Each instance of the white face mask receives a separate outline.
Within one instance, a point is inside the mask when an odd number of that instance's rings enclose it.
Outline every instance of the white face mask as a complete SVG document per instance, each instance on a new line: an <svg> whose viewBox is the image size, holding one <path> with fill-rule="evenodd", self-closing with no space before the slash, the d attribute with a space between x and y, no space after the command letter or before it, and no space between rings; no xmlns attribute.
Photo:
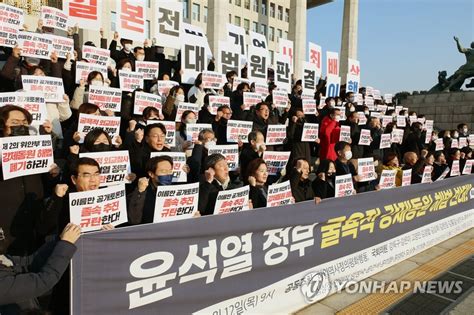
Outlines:
<svg viewBox="0 0 474 315"><path fill-rule="evenodd" d="M330 109L331 108L335 106L336 102L335 104L335 101L330 101L329 104Z"/></svg>
<svg viewBox="0 0 474 315"><path fill-rule="evenodd" d="M355 110L355 108L354 107L350 107L349 111L352 112L356 111Z"/></svg>
<svg viewBox="0 0 474 315"><path fill-rule="evenodd" d="M204 147L209 150L209 148L216 145L216 141L212 140L207 142L204 144Z"/></svg>
<svg viewBox="0 0 474 315"><path fill-rule="evenodd" d="M175 97L175 101L180 102L184 102L185 100L185 96L182 94L177 94Z"/></svg>
<svg viewBox="0 0 474 315"><path fill-rule="evenodd" d="M90 85L95 86L102 86L105 84L101 81L103 80L92 80Z"/></svg>
<svg viewBox="0 0 474 315"><path fill-rule="evenodd" d="M130 72L133 70L131 68L127 67L123 67L121 70L121 71L126 72Z"/></svg>
<svg viewBox="0 0 474 315"><path fill-rule="evenodd" d="M128 43L124 45L124 49L126 52L130 52L132 49L132 44Z"/></svg>
<svg viewBox="0 0 474 315"><path fill-rule="evenodd" d="M350 160L352 157L352 153L351 151L347 151L344 153L344 157L346 160Z"/></svg>
<svg viewBox="0 0 474 315"><path fill-rule="evenodd" d="M185 122L187 124L195 124L197 120L195 119L186 119Z"/></svg>
<svg viewBox="0 0 474 315"><path fill-rule="evenodd" d="M25 60L30 66L38 66L40 63L40 59L38 58L30 57L26 57Z"/></svg>
<svg viewBox="0 0 474 315"><path fill-rule="evenodd" d="M144 61L145 57L145 56L141 54L136 57L137 61Z"/></svg>
<svg viewBox="0 0 474 315"><path fill-rule="evenodd" d="M463 128L463 133L466 134L468 133L468 128Z"/></svg>

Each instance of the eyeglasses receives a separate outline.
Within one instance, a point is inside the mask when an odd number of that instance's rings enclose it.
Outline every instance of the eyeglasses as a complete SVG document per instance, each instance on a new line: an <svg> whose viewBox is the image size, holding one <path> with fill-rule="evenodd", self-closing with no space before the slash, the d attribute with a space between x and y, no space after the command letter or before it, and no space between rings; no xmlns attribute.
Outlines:
<svg viewBox="0 0 474 315"><path fill-rule="evenodd" d="M92 173L94 174L88 173L84 173L82 174L78 174L78 177L83 177L83 178L88 180L92 178L100 178L101 173Z"/></svg>

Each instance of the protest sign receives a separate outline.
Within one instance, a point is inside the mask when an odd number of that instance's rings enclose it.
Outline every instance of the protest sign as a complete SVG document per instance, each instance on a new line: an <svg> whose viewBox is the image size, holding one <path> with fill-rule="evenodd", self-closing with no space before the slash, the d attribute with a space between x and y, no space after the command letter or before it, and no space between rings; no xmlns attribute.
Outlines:
<svg viewBox="0 0 474 315"><path fill-rule="evenodd" d="M338 97L340 93L340 90L341 78L342 77L330 75L332 76L328 76L327 80L326 97Z"/></svg>
<svg viewBox="0 0 474 315"><path fill-rule="evenodd" d="M68 21L68 15L63 12L62 10L52 7L45 6L41 6L41 10L40 14L41 18L43 21L43 26L46 27L53 28L64 31L67 31Z"/></svg>
<svg viewBox="0 0 474 315"><path fill-rule="evenodd" d="M33 119L31 124L35 126L41 125L46 121L48 116L44 96L42 93L8 92L10 93L0 93L0 107L11 104L21 107L25 109L31 114Z"/></svg>
<svg viewBox="0 0 474 315"><path fill-rule="evenodd" d="M451 139L451 148L459 148L459 144L458 139Z"/></svg>
<svg viewBox="0 0 474 315"><path fill-rule="evenodd" d="M287 93L291 93L291 60L290 56L284 55L281 52L276 54L275 58L274 71L274 83L277 85L278 89L285 91Z"/></svg>
<svg viewBox="0 0 474 315"><path fill-rule="evenodd" d="M134 112L132 112L136 115L141 115L143 114L143 110L148 107L153 107L157 109L161 112L162 109L161 98L160 96L154 94L142 92L140 91L136 91L135 93L134 106Z"/></svg>
<svg viewBox="0 0 474 315"><path fill-rule="evenodd" d="M309 62L303 62L302 65L302 72L303 76L302 83L303 92L308 93L313 95L313 100L314 98L314 94L316 90L316 87L319 81L320 77L316 64Z"/></svg>
<svg viewBox="0 0 474 315"><path fill-rule="evenodd" d="M179 83L175 81L167 80L158 80L157 83L158 91L159 95L166 96L169 94L169 90L173 87L179 85Z"/></svg>
<svg viewBox="0 0 474 315"><path fill-rule="evenodd" d="M405 186L411 185L412 169L402 170L402 187Z"/></svg>
<svg viewBox="0 0 474 315"><path fill-rule="evenodd" d="M143 79L146 80L153 80L159 77L159 62L141 61L136 60L135 63L135 68L137 73L142 73L143 75Z"/></svg>
<svg viewBox="0 0 474 315"><path fill-rule="evenodd" d="M459 137L458 140L459 147L460 149L465 147L468 146L467 139L467 137Z"/></svg>
<svg viewBox="0 0 474 315"><path fill-rule="evenodd" d="M253 106L261 102L262 102L261 97L259 94L251 92L244 92L243 94L244 110L249 110L251 106Z"/></svg>
<svg viewBox="0 0 474 315"><path fill-rule="evenodd" d="M116 144L116 139L119 135L120 127L120 117L100 116L86 114L80 113L79 116L78 127L78 131L81 136L79 143L83 143L85 137L90 131L94 129L101 128L110 136L114 144Z"/></svg>
<svg viewBox="0 0 474 315"><path fill-rule="evenodd" d="M88 61L89 63L96 64L103 66L107 66L108 61L110 57L110 50L96 47L87 45L83 45L82 50L82 58Z"/></svg>
<svg viewBox="0 0 474 315"><path fill-rule="evenodd" d="M353 185L352 176L351 174L348 174L344 175L336 176L335 183L335 196L336 198L350 196L355 194L355 191Z"/></svg>
<svg viewBox="0 0 474 315"><path fill-rule="evenodd" d="M236 143L240 140L244 143L248 143L248 135L252 130L253 126L253 122L249 121L231 120L230 119L227 123L226 135L227 141L228 142Z"/></svg>
<svg viewBox="0 0 474 315"><path fill-rule="evenodd" d="M438 178L438 179L435 180L435 182L439 181L444 180L449 173L450 172L450 168L448 167L446 167L442 173Z"/></svg>
<svg viewBox="0 0 474 315"><path fill-rule="evenodd" d="M268 174L271 175L278 175L286 166L291 152L287 151L265 151L262 158L265 160L268 168Z"/></svg>
<svg viewBox="0 0 474 315"><path fill-rule="evenodd" d="M88 102L96 105L102 110L110 110L114 112L121 112L121 107L122 91L117 88L113 88L105 86L98 86L90 85L89 88L88 98Z"/></svg>
<svg viewBox="0 0 474 315"><path fill-rule="evenodd" d="M211 71L207 71L207 70L202 72L202 88L215 89L216 91L222 88L225 83L226 83L226 79L225 75L217 72Z"/></svg>
<svg viewBox="0 0 474 315"><path fill-rule="evenodd" d="M384 128L390 123L394 120L393 119L391 115L383 115L381 121L383 129Z"/></svg>
<svg viewBox="0 0 474 315"><path fill-rule="evenodd" d="M359 121L358 120L358 125L365 125L367 122L367 118L364 112L359 112L361 111L357 112Z"/></svg>
<svg viewBox="0 0 474 315"><path fill-rule="evenodd" d="M69 53L69 58L74 61L74 40L71 38L60 36L58 36L50 34L51 35L43 35L49 37L52 43L52 48L59 58L63 58L66 59Z"/></svg>
<svg viewBox="0 0 474 315"><path fill-rule="evenodd" d="M348 74L347 73L346 80L346 93L349 92L357 93L359 89L360 83L360 77L354 75Z"/></svg>
<svg viewBox="0 0 474 315"><path fill-rule="evenodd" d="M160 1L158 5L155 6L155 18L154 20L156 24L155 28L155 37L160 45L176 49L180 49L180 30L182 22L182 17L183 7L181 3L176 1Z"/></svg>
<svg viewBox="0 0 474 315"><path fill-rule="evenodd" d="M396 186L396 178L397 170L382 170L382 172L380 178L379 185L380 189L387 189L392 188Z"/></svg>
<svg viewBox="0 0 474 315"><path fill-rule="evenodd" d="M128 71L118 70L119 74L119 78L120 88L124 91L132 92L137 89L143 89L143 73L140 73Z"/></svg>
<svg viewBox="0 0 474 315"><path fill-rule="evenodd" d="M22 28L24 21L24 13L22 9L14 7L4 3L0 3L0 46L13 47L17 44L18 37L20 28Z"/></svg>
<svg viewBox="0 0 474 315"><path fill-rule="evenodd" d="M339 139L339 141L344 141L350 143L351 143L351 130L350 126L346 125L341 125Z"/></svg>
<svg viewBox="0 0 474 315"><path fill-rule="evenodd" d="M301 141L304 142L315 142L318 138L319 128L319 124L311 123L304 123L303 128L302 136Z"/></svg>
<svg viewBox="0 0 474 315"><path fill-rule="evenodd" d="M312 99L303 99L302 101L302 105L303 111L305 115L312 115L317 114L317 109L316 100Z"/></svg>
<svg viewBox="0 0 474 315"><path fill-rule="evenodd" d="M246 36L247 38L246 30L242 27L230 23L226 23L227 39L226 43L227 43L232 47L238 47L237 51L240 55L242 60L240 61L246 62L247 60L246 55L247 57L247 49ZM240 68L235 72L239 73Z"/></svg>
<svg viewBox="0 0 474 315"><path fill-rule="evenodd" d="M444 146L443 139L441 138L434 140L435 144L435 151L439 151L444 150Z"/></svg>
<svg viewBox="0 0 474 315"><path fill-rule="evenodd" d="M192 218L194 214L198 211L199 183L193 183L189 184L160 186L157 187L154 216L153 223L174 221L178 220Z"/></svg>
<svg viewBox="0 0 474 315"><path fill-rule="evenodd" d="M96 30L95 31L99 30L102 25L101 21L102 15L100 14L102 7L102 0L70 0L63 2L63 7L64 11L69 17L69 22L72 26L77 24L82 29Z"/></svg>
<svg viewBox="0 0 474 315"><path fill-rule="evenodd" d="M322 61L321 63L322 57L322 50L321 46L311 42L308 42L308 54L309 62L315 64L318 76L321 76L322 70Z"/></svg>
<svg viewBox="0 0 474 315"><path fill-rule="evenodd" d="M217 62L217 68L219 72L225 75L227 72L232 71L239 73L241 66L241 56L245 56L240 54L240 46L235 45L229 42L223 41L219 41L219 46Z"/></svg>
<svg viewBox="0 0 474 315"><path fill-rule="evenodd" d="M195 113L197 119L198 115L198 113L200 109L199 106L199 104L194 103L180 102L178 106L177 105L177 110L175 120L175 122L181 122L182 114L186 111L191 111Z"/></svg>
<svg viewBox="0 0 474 315"><path fill-rule="evenodd" d="M250 87L251 83L250 80L237 77L234 77L233 81L232 82L232 91L235 91L237 88L241 83L247 83ZM262 82L261 84L263 84Z"/></svg>
<svg viewBox="0 0 474 315"><path fill-rule="evenodd" d="M208 150L208 155L214 154L217 153L223 155L225 158L229 168L229 171L234 171L238 169L239 167L239 149L237 144L232 144L228 145L214 145L209 147Z"/></svg>
<svg viewBox="0 0 474 315"><path fill-rule="evenodd" d="M77 61L79 62L76 62L75 83L79 85L81 78L85 82L87 82L87 78L90 72L97 71L102 74L103 78L107 78L107 67L99 64L95 64L81 61Z"/></svg>
<svg viewBox="0 0 474 315"><path fill-rule="evenodd" d="M2 159L3 180L7 180L11 178L49 172L50 169L53 163L53 153L51 137L50 135L39 135L37 136L26 136L4 137L0 138L0 144Z"/></svg>
<svg viewBox="0 0 474 315"><path fill-rule="evenodd" d="M70 222L80 226L82 232L88 232L102 229L103 225L110 224L114 226L128 222L127 218L126 193L124 184L120 184L105 188L88 191L76 192L69 193L69 202Z"/></svg>
<svg viewBox="0 0 474 315"><path fill-rule="evenodd" d="M392 104L392 100L393 96L392 94L384 94L383 100L384 99L386 104ZM398 115L399 110L397 113Z"/></svg>
<svg viewBox="0 0 474 315"><path fill-rule="evenodd" d="M207 69L207 63L208 57L212 57L212 54L210 50L206 35L200 27L183 22L180 36L181 44L181 68L183 72L181 80L182 83L194 84L195 78L201 73Z"/></svg>
<svg viewBox="0 0 474 315"><path fill-rule="evenodd" d="M391 146L391 134L389 133L385 133L381 135L380 144L379 148L381 149L390 148Z"/></svg>
<svg viewBox="0 0 474 315"><path fill-rule="evenodd" d="M268 145L275 145L282 144L285 142L286 138L286 126L284 125L268 125L267 130L265 143Z"/></svg>
<svg viewBox="0 0 474 315"><path fill-rule="evenodd" d="M368 129L361 129L360 137L359 142L358 144L360 145L369 146L372 140L371 137L370 130Z"/></svg>
<svg viewBox="0 0 474 315"><path fill-rule="evenodd" d="M367 158L361 158L357 159L358 167L358 172L359 182L365 182L369 181L374 180L376 179L376 175L375 170L373 157L369 157Z"/></svg>
<svg viewBox="0 0 474 315"><path fill-rule="evenodd" d="M47 76L21 75L23 90L30 92L38 92L44 94L45 102L56 103L63 103L65 94L64 89L63 82L62 78L51 77Z"/></svg>
<svg viewBox="0 0 474 315"><path fill-rule="evenodd" d="M212 115L216 115L219 107L226 105L230 107L230 98L226 96L222 96L210 95L209 98L209 111Z"/></svg>
<svg viewBox="0 0 474 315"><path fill-rule="evenodd" d="M275 89L272 91L273 103L277 108L282 109L286 108L288 105L288 92Z"/></svg>
<svg viewBox="0 0 474 315"><path fill-rule="evenodd" d="M267 207L273 207L285 205L294 204L295 200L292 195L290 182L288 179L287 181L280 183L273 184L268 187L267 202Z"/></svg>
<svg viewBox="0 0 474 315"><path fill-rule="evenodd" d="M423 172L422 177L421 183L431 183L432 181L432 171L433 167L429 165L425 165L424 168Z"/></svg>
<svg viewBox="0 0 474 315"><path fill-rule="evenodd" d="M269 96L268 85L269 84L263 84L259 82L255 83L254 82L255 92L256 93L260 95L262 100L264 100Z"/></svg>
<svg viewBox="0 0 474 315"><path fill-rule="evenodd" d="M460 176L461 175L460 170L460 161L458 160L453 160L452 163L450 175L452 177L456 176Z"/></svg>
<svg viewBox="0 0 474 315"><path fill-rule="evenodd" d="M462 173L464 175L468 175L472 173L473 163L474 165L474 159L469 159L467 160L466 160Z"/></svg>
<svg viewBox="0 0 474 315"><path fill-rule="evenodd" d="M186 131L187 141L195 142L198 138L199 132L205 129L207 129L212 130L212 126L211 124L199 123L195 123L193 124L186 124Z"/></svg>
<svg viewBox="0 0 474 315"><path fill-rule="evenodd" d="M339 75L339 53L335 52L326 51L326 63L327 67L326 68L328 78L329 76L333 76L338 77Z"/></svg>
<svg viewBox="0 0 474 315"><path fill-rule="evenodd" d="M399 129L395 128L392 131L392 138L391 142L401 144L403 141L404 130L403 129Z"/></svg>
<svg viewBox="0 0 474 315"><path fill-rule="evenodd" d="M51 38L48 36L42 36L42 34L32 33L33 32L19 31L17 38L17 42L18 46L22 49L21 55L24 57L30 57L48 60L50 59L50 56L53 50L53 44Z"/></svg>
<svg viewBox="0 0 474 315"><path fill-rule="evenodd" d="M243 187L230 190L219 191L216 201L214 211L215 215L248 210L249 196L249 185Z"/></svg>
<svg viewBox="0 0 474 315"><path fill-rule="evenodd" d="M120 35L121 37L139 42L143 42L145 39L146 30L145 22L146 18L145 14L147 6L145 0L116 0L116 5L115 7L117 12L116 17L116 30Z"/></svg>
<svg viewBox="0 0 474 315"><path fill-rule="evenodd" d="M79 155L80 158L85 157L91 158L95 160L99 163L100 167L100 187L110 186L124 183L130 183L128 176L131 172L131 168L129 154L129 150L123 150L121 151L93 152L81 153Z"/></svg>
<svg viewBox="0 0 474 315"><path fill-rule="evenodd" d="M406 120L405 116L401 116L399 115L398 114L396 123L397 127L406 127Z"/></svg>
<svg viewBox="0 0 474 315"><path fill-rule="evenodd" d="M183 152L151 152L151 154L150 158L158 156L168 156L172 158L173 162L173 178L172 182L175 183L179 183L186 182L187 180L187 173L185 172L186 158L186 154Z"/></svg>

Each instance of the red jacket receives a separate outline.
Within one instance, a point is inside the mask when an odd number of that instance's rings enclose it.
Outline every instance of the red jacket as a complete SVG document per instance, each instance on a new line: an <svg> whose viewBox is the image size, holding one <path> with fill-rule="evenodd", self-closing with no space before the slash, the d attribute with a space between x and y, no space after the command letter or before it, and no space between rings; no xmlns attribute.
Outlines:
<svg viewBox="0 0 474 315"><path fill-rule="evenodd" d="M320 133L320 160L327 159L336 160L337 155L334 149L335 145L339 140L340 130L340 126L338 122L330 118L330 116L325 116L321 122Z"/></svg>

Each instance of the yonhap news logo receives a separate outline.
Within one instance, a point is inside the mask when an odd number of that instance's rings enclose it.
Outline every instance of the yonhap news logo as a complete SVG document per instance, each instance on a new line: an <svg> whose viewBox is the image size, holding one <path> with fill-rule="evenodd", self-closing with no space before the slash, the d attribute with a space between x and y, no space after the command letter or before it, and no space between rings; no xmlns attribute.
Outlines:
<svg viewBox="0 0 474 315"><path fill-rule="evenodd" d="M305 299L308 304L313 303L324 298L330 294L331 288L331 282L328 273L325 271L319 271L317 272L312 272L306 275L303 282L301 286L301 291Z"/></svg>

